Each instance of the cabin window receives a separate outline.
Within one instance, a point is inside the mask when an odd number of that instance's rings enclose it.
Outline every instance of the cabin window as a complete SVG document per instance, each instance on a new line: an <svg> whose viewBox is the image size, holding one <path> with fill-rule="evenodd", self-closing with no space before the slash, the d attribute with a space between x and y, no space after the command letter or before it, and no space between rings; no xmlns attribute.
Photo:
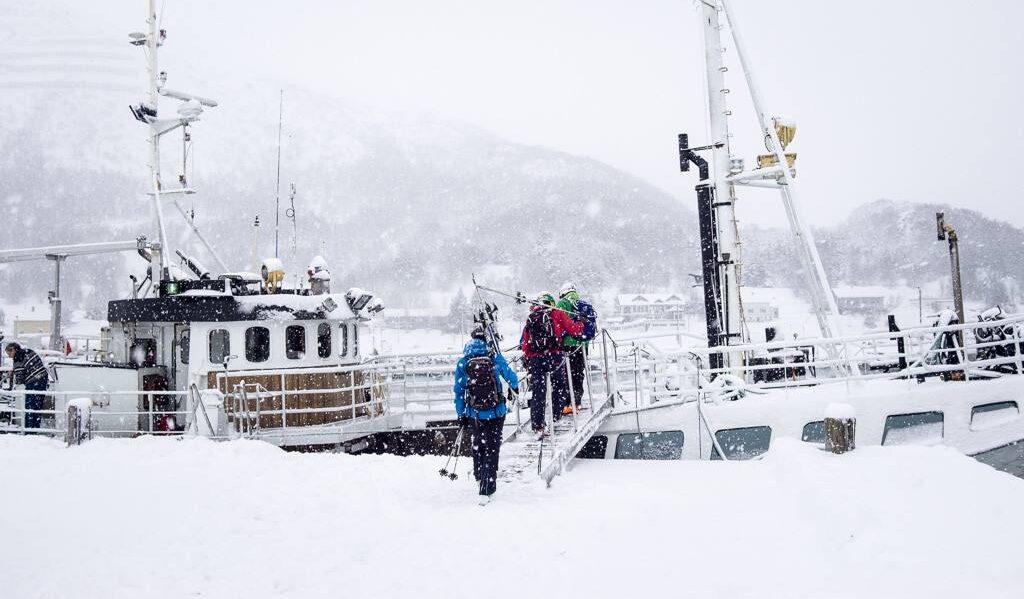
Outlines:
<svg viewBox="0 0 1024 599"><path fill-rule="evenodd" d="M189 363L190 341L190 330L184 330L181 334L179 342L179 360L181 364L188 365Z"/></svg>
<svg viewBox="0 0 1024 599"><path fill-rule="evenodd" d="M327 323L322 323L318 325L317 336L318 356L321 358L329 358L331 355L332 344L331 335L331 325Z"/></svg>
<svg viewBox="0 0 1024 599"><path fill-rule="evenodd" d="M926 444L942 441L944 432L944 416L941 411L896 415L887 416L881 445Z"/></svg>
<svg viewBox="0 0 1024 599"><path fill-rule="evenodd" d="M156 354L157 350L157 343L156 339L148 338L138 338L132 344L130 350L130 360L133 365L141 367L149 367L156 366L157 362Z"/></svg>
<svg viewBox="0 0 1024 599"><path fill-rule="evenodd" d="M803 428L801 440L805 442L820 444L825 444L825 429L823 420L808 422Z"/></svg>
<svg viewBox="0 0 1024 599"><path fill-rule="evenodd" d="M305 354L306 344L305 327L301 325L294 325L286 327L286 358L294 360L303 358Z"/></svg>
<svg viewBox="0 0 1024 599"><path fill-rule="evenodd" d="M576 456L579 459L601 459L605 458L608 442L607 436L601 435L595 435L589 439L586 443L580 450Z"/></svg>
<svg viewBox="0 0 1024 599"><path fill-rule="evenodd" d="M1009 422L1016 419L1020 414L1019 407L1016 401L1004 401L974 406L972 409L972 414L970 426L971 430L981 430Z"/></svg>
<svg viewBox="0 0 1024 599"><path fill-rule="evenodd" d="M343 323L340 327L341 337L341 347L339 355L343 357L348 355L349 339L349 329L347 324Z"/></svg>
<svg viewBox="0 0 1024 599"><path fill-rule="evenodd" d="M252 362L263 362L268 360L270 355L270 330L265 327L248 327L245 333L245 356L247 361Z"/></svg>
<svg viewBox="0 0 1024 599"><path fill-rule="evenodd" d="M659 431L646 433L626 433L618 435L614 459L655 460L676 460L681 459L684 437L683 431Z"/></svg>
<svg viewBox="0 0 1024 599"><path fill-rule="evenodd" d="M715 432L715 438L724 453L726 458L730 460L745 460L754 458L764 453L769 449L772 432L769 426L757 426L732 429L725 429ZM717 448L713 446L711 460L722 460Z"/></svg>
<svg viewBox="0 0 1024 599"><path fill-rule="evenodd" d="M225 329L214 329L209 332L209 340L208 351L209 361L214 364L222 364L226 357L230 356L230 339L229 332Z"/></svg>

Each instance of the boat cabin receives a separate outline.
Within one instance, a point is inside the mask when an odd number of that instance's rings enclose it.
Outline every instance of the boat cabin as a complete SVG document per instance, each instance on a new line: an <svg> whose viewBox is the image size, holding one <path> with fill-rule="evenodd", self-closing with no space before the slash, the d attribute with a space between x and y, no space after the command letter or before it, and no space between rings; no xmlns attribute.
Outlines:
<svg viewBox="0 0 1024 599"><path fill-rule="evenodd" d="M171 432L183 430L197 415L188 413L188 391L217 390L226 398L221 414L236 431L321 425L377 415L383 390L359 366L370 349L364 346L371 296L355 288L344 294L303 295L288 293L241 295L207 289L191 289L175 295L110 301L108 311L109 327L101 364L59 363L58 374L62 389L95 392L105 389L135 390L110 401L121 404L116 412L139 412L137 432ZM130 432L136 425L125 418L124 429Z"/></svg>

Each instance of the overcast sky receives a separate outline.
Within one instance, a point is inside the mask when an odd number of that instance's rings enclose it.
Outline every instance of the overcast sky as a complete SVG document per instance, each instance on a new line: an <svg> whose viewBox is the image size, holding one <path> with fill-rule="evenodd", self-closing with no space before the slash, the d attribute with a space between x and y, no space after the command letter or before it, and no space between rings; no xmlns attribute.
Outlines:
<svg viewBox="0 0 1024 599"><path fill-rule="evenodd" d="M520 0L513 2L454 0L299 0L272 2L164 0L163 26L171 31L163 60L176 68L211 69L254 81L251 91L276 96L275 85L304 87L389 108L434 112L476 124L516 141L592 156L641 177L691 204L695 174L678 174L675 135L686 130L698 140L705 137L703 61L695 4L690 0ZM1021 178L1010 177L1024 148L1018 98L1024 55L1021 27L1024 3L1008 0L906 0L838 2L815 0L732 0L769 109L797 121L798 191L813 224L835 223L858 204L881 198L944 202L970 207L1024 226ZM54 22L63 22L69 35L124 40L126 32L144 28L145 0L52 1L44 5L56 19L19 22L17 37L55 36ZM740 71L735 65L728 74L735 153L750 161L762 149ZM741 221L783 224L777 193L750 189L738 211ZM29 0L4 0L33 7Z"/></svg>

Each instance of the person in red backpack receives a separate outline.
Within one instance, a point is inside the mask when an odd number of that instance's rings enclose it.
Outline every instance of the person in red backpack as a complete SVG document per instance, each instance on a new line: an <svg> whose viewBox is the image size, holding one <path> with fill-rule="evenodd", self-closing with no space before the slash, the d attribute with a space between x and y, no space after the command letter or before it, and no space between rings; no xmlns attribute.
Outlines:
<svg viewBox="0 0 1024 599"><path fill-rule="evenodd" d="M567 336L580 336L583 331L583 323L574 321L566 312L555 308L555 298L547 292L539 296L528 317L522 335L520 345L530 378L531 399L530 403L532 428L539 439L547 434L545 418L546 395L547 391L546 382L550 375L553 419L557 421L568 404L568 378L564 362L563 339Z"/></svg>

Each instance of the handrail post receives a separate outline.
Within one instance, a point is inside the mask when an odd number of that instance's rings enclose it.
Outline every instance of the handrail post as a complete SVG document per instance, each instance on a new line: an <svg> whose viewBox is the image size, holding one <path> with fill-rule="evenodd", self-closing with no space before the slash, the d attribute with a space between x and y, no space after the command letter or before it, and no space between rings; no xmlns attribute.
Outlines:
<svg viewBox="0 0 1024 599"><path fill-rule="evenodd" d="M287 414L286 405L287 401L286 388L286 375L282 372L280 376L281 410L282 424L282 430L287 429Z"/></svg>
<svg viewBox="0 0 1024 599"><path fill-rule="evenodd" d="M569 398L571 403L572 413L573 430L575 433L578 429L577 418L577 412L575 396L575 391L572 384L572 374L570 364L569 353L565 353L564 362L565 369L567 380L566 382L569 393Z"/></svg>
<svg viewBox="0 0 1024 599"><path fill-rule="evenodd" d="M261 403L266 390L261 384L257 383L256 390L256 404L255 409L256 413L255 428L255 434L256 438L260 438L261 418Z"/></svg>
<svg viewBox="0 0 1024 599"><path fill-rule="evenodd" d="M1016 370L1017 374L1024 374L1024 370L1019 349L1020 339L1021 339L1019 326L1015 325L1013 328L1013 334L1011 338L1013 345L1013 353L1015 360Z"/></svg>

